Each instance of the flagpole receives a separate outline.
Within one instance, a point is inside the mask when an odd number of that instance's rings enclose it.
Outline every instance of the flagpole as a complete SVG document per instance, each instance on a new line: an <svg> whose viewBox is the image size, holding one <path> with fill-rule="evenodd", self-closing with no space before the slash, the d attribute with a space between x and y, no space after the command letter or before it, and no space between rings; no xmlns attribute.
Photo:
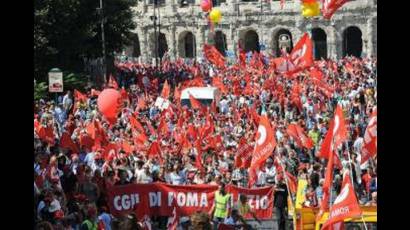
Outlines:
<svg viewBox="0 0 410 230"><path fill-rule="evenodd" d="M363 215L361 215L361 218L365 228L365 230L368 230L366 223L364 219Z"/></svg>
<svg viewBox="0 0 410 230"><path fill-rule="evenodd" d="M293 198L289 188L288 182L288 178L286 174L286 172L284 166L279 158L276 155L276 159L278 159L280 165L281 165L285 180L285 182L289 195L290 193L291 198L291 202L292 206L294 206L293 202Z"/></svg>

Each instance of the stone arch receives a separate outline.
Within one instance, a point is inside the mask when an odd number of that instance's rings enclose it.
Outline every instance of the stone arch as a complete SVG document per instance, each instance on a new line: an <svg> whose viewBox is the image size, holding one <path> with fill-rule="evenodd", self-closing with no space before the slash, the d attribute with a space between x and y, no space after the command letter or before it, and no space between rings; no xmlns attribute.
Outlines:
<svg viewBox="0 0 410 230"><path fill-rule="evenodd" d="M194 58L196 55L196 39L194 34L190 31L185 31L181 33L180 34L178 40L178 53L179 57L186 58Z"/></svg>
<svg viewBox="0 0 410 230"><path fill-rule="evenodd" d="M239 35L239 43L241 47L246 51L244 52L254 51L259 52L260 50L259 40L259 36L255 29L247 29L242 31L241 31Z"/></svg>
<svg viewBox="0 0 410 230"><path fill-rule="evenodd" d="M157 35L158 37L158 45L157 50L155 49L156 47L155 43L156 41L154 33L151 34L150 39L152 57L155 57L155 54L157 54L159 58L162 58L167 51L168 51L168 47L166 35L162 32Z"/></svg>
<svg viewBox="0 0 410 230"><path fill-rule="evenodd" d="M343 57L352 55L356 57L361 57L363 50L363 46L362 31L359 27L355 26L348 26L343 32L342 49Z"/></svg>
<svg viewBox="0 0 410 230"><path fill-rule="evenodd" d="M223 31L220 30L215 32L215 36L214 40L216 49L223 55L226 56L227 45L227 41L226 36L223 32Z"/></svg>
<svg viewBox="0 0 410 230"><path fill-rule="evenodd" d="M137 58L141 56L141 51L139 37L137 33L133 33L131 37L131 41L129 45L129 46L126 47L124 52L127 57Z"/></svg>
<svg viewBox="0 0 410 230"><path fill-rule="evenodd" d="M326 59L327 57L327 34L323 29L316 27L312 29L312 35L313 51L315 60L319 60L322 58Z"/></svg>
<svg viewBox="0 0 410 230"><path fill-rule="evenodd" d="M277 56L277 57L281 56L281 49L282 47L286 47L286 51L289 53L290 53L293 47L293 39L292 34L290 31L290 30L283 28L278 28L280 29L276 29L276 31L273 35L272 46L273 50L273 54Z"/></svg>

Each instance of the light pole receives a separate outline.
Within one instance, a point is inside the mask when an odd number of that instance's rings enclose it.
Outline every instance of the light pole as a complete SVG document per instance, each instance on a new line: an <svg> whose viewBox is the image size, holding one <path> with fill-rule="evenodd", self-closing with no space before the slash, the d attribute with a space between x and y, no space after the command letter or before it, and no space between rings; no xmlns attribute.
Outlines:
<svg viewBox="0 0 410 230"><path fill-rule="evenodd" d="M104 81L106 81L106 57L105 40L104 26L104 22L103 5L102 0L100 0L100 8L97 8L98 12L99 11L101 18L101 29L102 47L102 66Z"/></svg>

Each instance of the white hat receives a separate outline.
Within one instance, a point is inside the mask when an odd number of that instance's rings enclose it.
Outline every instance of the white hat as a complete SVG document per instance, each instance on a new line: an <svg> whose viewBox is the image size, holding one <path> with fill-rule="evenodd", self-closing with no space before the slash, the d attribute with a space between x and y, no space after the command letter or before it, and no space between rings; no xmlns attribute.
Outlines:
<svg viewBox="0 0 410 230"><path fill-rule="evenodd" d="M54 212L60 210L61 208L60 204L58 200L54 199L51 203L49 209L48 208L49 212Z"/></svg>

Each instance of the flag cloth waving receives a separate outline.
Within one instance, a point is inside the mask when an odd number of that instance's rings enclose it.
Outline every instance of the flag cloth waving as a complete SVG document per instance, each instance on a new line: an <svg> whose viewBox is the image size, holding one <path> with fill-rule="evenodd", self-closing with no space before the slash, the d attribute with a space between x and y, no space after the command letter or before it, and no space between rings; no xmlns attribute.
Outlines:
<svg viewBox="0 0 410 230"><path fill-rule="evenodd" d="M260 117L259 121L259 125L256 138L257 138L256 141L254 149L254 153L252 157L251 166L250 166L252 169L259 168L263 165L264 161L271 155L276 145L276 141L274 135L274 131L266 115Z"/></svg>
<svg viewBox="0 0 410 230"><path fill-rule="evenodd" d="M300 39L294 47L288 58L290 63L290 66L288 70L287 74L293 74L311 66L314 64L313 55L313 45L308 33L305 33Z"/></svg>
<svg viewBox="0 0 410 230"><path fill-rule="evenodd" d="M368 159L376 155L377 153L377 108L374 108L374 110L370 118L370 120L366 129L364 137L364 144L362 148L361 163L361 164L365 163Z"/></svg>
<svg viewBox="0 0 410 230"><path fill-rule="evenodd" d="M329 20L338 9L345 4L348 0L322 0L322 13L324 18Z"/></svg>
<svg viewBox="0 0 410 230"><path fill-rule="evenodd" d="M330 208L328 220L322 225L322 230L327 229L333 229L333 225L348 218L352 218L360 216L362 213L355 194L355 191L352 184L348 170L344 175L341 192L336 198L332 207Z"/></svg>

